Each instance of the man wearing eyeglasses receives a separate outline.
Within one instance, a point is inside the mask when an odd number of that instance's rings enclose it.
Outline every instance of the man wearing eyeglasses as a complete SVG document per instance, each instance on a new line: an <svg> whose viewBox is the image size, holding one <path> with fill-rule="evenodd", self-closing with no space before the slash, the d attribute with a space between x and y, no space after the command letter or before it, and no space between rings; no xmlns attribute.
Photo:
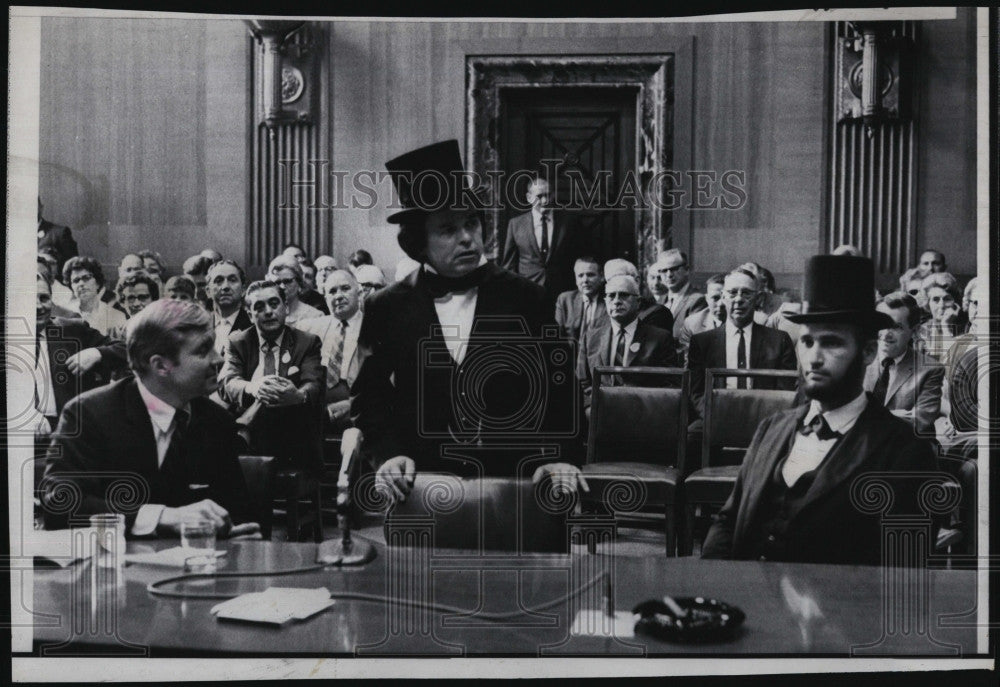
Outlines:
<svg viewBox="0 0 1000 687"><path fill-rule="evenodd" d="M362 309L365 300L379 290L385 287L386 281L384 274L379 267L372 265L358 265L355 270L355 274L360 290L360 296Z"/></svg>
<svg viewBox="0 0 1000 687"><path fill-rule="evenodd" d="M270 262L268 269L268 276L269 280L281 286L284 292L286 308L286 322L291 325L301 320L323 316L323 311L301 301L299 297L304 287L303 273L299 262L293 257L286 255L281 255Z"/></svg>
<svg viewBox="0 0 1000 687"><path fill-rule="evenodd" d="M754 322L754 314L761 287L754 275L743 268L739 268L726 275L723 285L726 319L725 326L691 336L688 354L688 368L691 372L692 399L695 413L700 414L704 395L705 369L713 368L796 370L795 350L788 334L783 331L766 327ZM716 378L716 387L769 389L782 388L794 388L794 381L790 385L787 380L735 378Z"/></svg>
<svg viewBox="0 0 1000 687"><path fill-rule="evenodd" d="M678 364L673 340L670 332L639 322L638 317L640 305L638 281L629 276L621 275L612 277L606 284L604 298L609 319L600 326L589 331L582 340L578 355L577 374L584 391L584 405L589 409L593 382L593 370L598 366L635 367L672 367ZM630 383L627 377L618 376L615 383Z"/></svg>
<svg viewBox="0 0 1000 687"><path fill-rule="evenodd" d="M672 333L675 339L679 339L685 319L691 315L708 307L704 294L696 291L691 287L688 258L685 253L677 249L670 249L661 253L654 263L650 265L647 274L648 285L656 301L669 309L673 317L673 326Z"/></svg>

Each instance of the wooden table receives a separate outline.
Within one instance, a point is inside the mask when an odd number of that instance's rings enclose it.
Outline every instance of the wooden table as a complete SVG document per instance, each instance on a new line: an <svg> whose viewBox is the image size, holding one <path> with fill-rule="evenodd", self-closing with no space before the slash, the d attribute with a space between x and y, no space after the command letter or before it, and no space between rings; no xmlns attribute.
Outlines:
<svg viewBox="0 0 1000 687"><path fill-rule="evenodd" d="M159 598L146 591L147 583L180 573L174 570L135 565L125 567L123 583L91 585L90 563L80 563L65 569L38 569L34 575L35 653L48 656L98 651L111 654L166 656L211 654L329 656L486 655L499 656L650 655L851 655L852 648L871 643L870 655L973 654L976 650L975 629L937 626L940 614L963 614L975 608L975 572L928 569L907 583L910 616L891 614L903 606L886 602L886 583L881 568L699 560L695 558L633 558L592 555L488 555L378 546L378 557L364 568L324 570L288 576L208 580L171 585L171 589L232 594L263 590L269 586L325 587L332 592L366 593L390 602L343 600L309 620L277 628L219 621L209 613L216 600ZM571 636L570 625L579 608L602 606L606 584L597 584L544 612L529 613L504 624L477 619L476 613L534 608L559 597L609 572L617 610L630 610L636 603L662 595L715 597L742 608L748 617L740 634L726 643L706 645L670 644L646 637ZM317 545L245 540L228 544L228 558L219 571L260 571L313 565ZM391 598L423 599L464 609L467 615L425 611L391 602Z"/></svg>

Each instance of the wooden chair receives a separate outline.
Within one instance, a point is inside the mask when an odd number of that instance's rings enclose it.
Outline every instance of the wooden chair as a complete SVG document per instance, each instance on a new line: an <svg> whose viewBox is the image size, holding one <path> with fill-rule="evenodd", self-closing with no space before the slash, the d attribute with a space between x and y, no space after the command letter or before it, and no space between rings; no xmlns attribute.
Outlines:
<svg viewBox="0 0 1000 687"><path fill-rule="evenodd" d="M582 469L591 491L584 498L584 505L598 504L622 523L665 530L665 548L668 556L676 555L677 525L681 501L680 487L683 479L687 438L689 372L679 368L627 367L597 367L594 372L590 423L586 460ZM625 385L609 385L601 380L611 375L624 381ZM665 387L672 382L677 388Z"/></svg>
<svg viewBox="0 0 1000 687"><path fill-rule="evenodd" d="M725 503L731 492L747 449L761 420L777 412L790 408L795 404L796 392L787 390L714 388L715 377L787 379L794 380L798 378L798 372L787 370L710 368L705 371L705 399L703 413L704 426L701 447L701 466L684 479L685 517L683 548L685 554L692 553L696 512L699 508L717 510Z"/></svg>

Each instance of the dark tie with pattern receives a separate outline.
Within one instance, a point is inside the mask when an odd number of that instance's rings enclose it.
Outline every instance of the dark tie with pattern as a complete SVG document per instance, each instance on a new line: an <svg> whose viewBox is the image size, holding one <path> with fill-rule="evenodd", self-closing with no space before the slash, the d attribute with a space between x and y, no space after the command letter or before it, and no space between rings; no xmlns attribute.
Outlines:
<svg viewBox="0 0 1000 687"><path fill-rule="evenodd" d="M834 432L830 427L822 413L816 415L810 423L804 426L800 431L803 435L807 436L815 432L816 435L819 440L827 440L836 438L841 436L839 432Z"/></svg>
<svg viewBox="0 0 1000 687"><path fill-rule="evenodd" d="M746 343L743 329L739 329L738 332L739 338L737 348L737 367L740 369L747 369L747 360ZM748 387L746 377L739 377L737 380L737 388L742 389L747 389Z"/></svg>
<svg viewBox="0 0 1000 687"><path fill-rule="evenodd" d="M624 366L625 356L625 349L626 331L623 327L619 329L613 365L617 367Z"/></svg>
<svg viewBox="0 0 1000 687"><path fill-rule="evenodd" d="M543 262L547 262L547 259L549 250L548 227L548 215L544 213L541 216L541 223L542 227L541 236L541 242L540 249Z"/></svg>
<svg viewBox="0 0 1000 687"><path fill-rule="evenodd" d="M264 355L264 375L276 375L276 369L273 352L276 346L275 342L265 341L262 346L262 350Z"/></svg>
<svg viewBox="0 0 1000 687"><path fill-rule="evenodd" d="M332 388L338 384L341 378L341 369L345 347L346 331L348 325L346 320L340 320L339 324L338 339L333 353L328 361L327 380L328 386Z"/></svg>
<svg viewBox="0 0 1000 687"><path fill-rule="evenodd" d="M882 361L882 371L871 393L874 401L880 405L884 405L886 400L889 377L891 369L895 362L893 358L887 358Z"/></svg>

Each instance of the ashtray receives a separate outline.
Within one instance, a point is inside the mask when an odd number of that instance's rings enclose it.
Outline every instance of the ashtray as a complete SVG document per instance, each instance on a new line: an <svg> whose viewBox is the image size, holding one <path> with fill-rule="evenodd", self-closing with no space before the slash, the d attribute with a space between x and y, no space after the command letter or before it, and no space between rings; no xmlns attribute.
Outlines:
<svg viewBox="0 0 1000 687"><path fill-rule="evenodd" d="M725 641L732 637L745 620L745 614L741 609L717 600L700 597L654 599L639 604L631 611L638 617L635 624L635 632L666 641L685 643L701 643Z"/></svg>

